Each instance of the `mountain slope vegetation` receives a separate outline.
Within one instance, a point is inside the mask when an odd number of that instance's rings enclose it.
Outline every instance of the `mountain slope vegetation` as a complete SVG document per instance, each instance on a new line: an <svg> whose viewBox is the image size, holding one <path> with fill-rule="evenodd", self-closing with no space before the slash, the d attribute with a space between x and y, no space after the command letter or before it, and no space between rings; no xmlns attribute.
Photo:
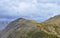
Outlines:
<svg viewBox="0 0 60 38"><path fill-rule="evenodd" d="M1 33L1 34L0 38L60 38L60 15L58 15L56 16L51 18L41 23L35 22L37 21L29 20L22 18L17 19L14 21L8 24L8 25Z"/></svg>

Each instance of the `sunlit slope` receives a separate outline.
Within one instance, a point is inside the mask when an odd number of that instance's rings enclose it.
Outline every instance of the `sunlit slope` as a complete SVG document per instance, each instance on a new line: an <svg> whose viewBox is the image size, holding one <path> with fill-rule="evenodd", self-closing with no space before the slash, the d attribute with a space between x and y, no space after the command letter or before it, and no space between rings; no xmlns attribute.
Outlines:
<svg viewBox="0 0 60 38"><path fill-rule="evenodd" d="M53 34L59 37L60 37L60 15L56 15L58 16L55 16L49 19L42 23L47 27L45 29L49 32L47 33Z"/></svg>

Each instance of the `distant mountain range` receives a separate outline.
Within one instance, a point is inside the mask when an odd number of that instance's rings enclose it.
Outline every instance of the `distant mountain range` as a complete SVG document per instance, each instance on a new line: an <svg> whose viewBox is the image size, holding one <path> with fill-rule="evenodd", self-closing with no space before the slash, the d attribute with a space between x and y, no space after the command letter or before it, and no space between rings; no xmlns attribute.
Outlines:
<svg viewBox="0 0 60 38"><path fill-rule="evenodd" d="M0 31L0 38L60 38L60 15L59 15L52 17L49 19L41 23L39 23L33 20L28 20L23 18L19 18L14 21L13 21L9 24L7 26L1 33Z"/></svg>
<svg viewBox="0 0 60 38"><path fill-rule="evenodd" d="M8 22L9 21L0 21L0 30L2 30L7 26Z"/></svg>

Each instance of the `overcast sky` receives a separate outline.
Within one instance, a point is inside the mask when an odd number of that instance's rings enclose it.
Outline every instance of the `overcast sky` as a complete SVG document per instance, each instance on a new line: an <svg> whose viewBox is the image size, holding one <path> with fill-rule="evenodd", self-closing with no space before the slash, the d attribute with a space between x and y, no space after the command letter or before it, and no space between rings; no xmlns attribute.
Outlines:
<svg viewBox="0 0 60 38"><path fill-rule="evenodd" d="M8 21L14 19L14 18L23 17L36 20L42 20L43 21L51 17L52 16L59 14L60 14L60 0L0 0L0 20L3 21Z"/></svg>
<svg viewBox="0 0 60 38"><path fill-rule="evenodd" d="M60 14L60 0L0 0L0 22L3 22L8 21L9 22L17 18L21 18L21 17L29 19L31 19L41 22L47 19L56 15Z"/></svg>
<svg viewBox="0 0 60 38"><path fill-rule="evenodd" d="M2 23L3 24L4 22L4 25L0 25L0 29L4 28L5 26L4 27L5 23L10 22L18 18L25 18L35 20L39 22L42 22L50 18L51 17L55 16L56 15L60 14L60 0L0 0L0 23Z"/></svg>

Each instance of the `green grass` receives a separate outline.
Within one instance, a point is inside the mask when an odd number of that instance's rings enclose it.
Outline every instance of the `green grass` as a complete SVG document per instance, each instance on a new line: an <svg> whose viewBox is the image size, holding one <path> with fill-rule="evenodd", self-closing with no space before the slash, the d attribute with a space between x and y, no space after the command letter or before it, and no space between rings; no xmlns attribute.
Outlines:
<svg viewBox="0 0 60 38"><path fill-rule="evenodd" d="M41 32L37 32L33 33L33 32L28 33L28 36L32 38L60 38L54 35L50 35L42 31Z"/></svg>

